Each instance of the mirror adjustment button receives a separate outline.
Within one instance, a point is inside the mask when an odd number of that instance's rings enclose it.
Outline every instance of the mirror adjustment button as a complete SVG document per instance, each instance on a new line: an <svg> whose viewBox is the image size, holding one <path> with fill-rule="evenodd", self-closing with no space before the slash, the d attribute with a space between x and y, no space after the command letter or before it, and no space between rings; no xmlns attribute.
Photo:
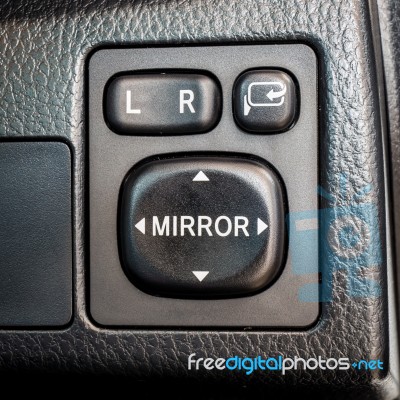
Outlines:
<svg viewBox="0 0 400 400"><path fill-rule="evenodd" d="M195 73L142 73L138 74L120 76L112 79L106 91L106 113L105 117L111 129L117 133L127 135L161 135L166 134L173 135L197 133L202 133L212 129L219 120L221 112L221 91L216 81L209 76Z"/></svg>
<svg viewBox="0 0 400 400"><path fill-rule="evenodd" d="M119 221L121 257L125 272L138 287L153 294L177 297L227 297L247 294L265 288L277 275L283 263L285 244L284 201L281 185L275 173L263 163L252 160L230 157L196 157L192 157L151 161L133 170L126 179L123 187Z"/></svg>
<svg viewBox="0 0 400 400"><path fill-rule="evenodd" d="M266 70L254 70L246 72L239 76L234 86L233 93L233 100L234 116L237 123L244 130L255 133L269 133L285 131L291 128L295 121L298 106L298 102L295 83L289 74L279 70Z"/></svg>

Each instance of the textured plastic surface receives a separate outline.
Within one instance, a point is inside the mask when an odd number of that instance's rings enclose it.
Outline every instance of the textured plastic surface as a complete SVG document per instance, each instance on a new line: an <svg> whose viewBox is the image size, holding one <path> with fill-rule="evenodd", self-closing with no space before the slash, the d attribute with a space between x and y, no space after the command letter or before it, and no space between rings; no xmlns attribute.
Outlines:
<svg viewBox="0 0 400 400"><path fill-rule="evenodd" d="M69 147L64 143L41 142L18 142L6 143L0 144L0 270L0 326L27 326L40 327L65 325L70 321L72 313L72 242L71 211L71 159Z"/></svg>
<svg viewBox="0 0 400 400"><path fill-rule="evenodd" d="M395 248L399 255L400 243L400 139L400 2L395 0L378 0L377 12L379 12L379 16L382 29L382 50L384 58L382 61L384 69L386 86L382 90L386 89L388 113L388 131L389 135L386 141L390 142L390 153L388 150L388 163L391 167L392 178L393 202L391 208L392 215L395 221ZM397 277L400 272L400 257L396 257ZM400 306L400 297L398 296L398 306ZM397 284L399 287L399 279L397 279Z"/></svg>
<svg viewBox="0 0 400 400"><path fill-rule="evenodd" d="M127 274L139 288L150 293L176 297L210 298L243 295L264 289L278 273L282 265L286 247L285 200L281 183L275 172L260 162L243 158L210 156L177 158L151 161L132 170L124 184L119 217L119 236L122 262Z"/></svg>
<svg viewBox="0 0 400 400"><path fill-rule="evenodd" d="M100 50L91 56L89 66L89 180L90 230L90 311L95 321L103 325L112 325L186 327L306 327L315 322L319 314L318 290L309 291L310 297L304 301L300 293L313 284L315 289L318 281L318 262L317 217L318 203L317 190L318 182L317 59L311 47L300 45L270 45ZM158 298L143 292L131 284L122 269L118 252L117 227L118 202L121 184L133 166L149 157L180 153L184 154L212 152L217 155L229 152L255 156L277 168L287 190L289 212L285 221L290 229L289 235L294 241L289 244L288 256L281 275L269 289L248 297L213 300ZM175 137L131 137L115 135L102 119L102 104L98 101L109 78L121 71L130 70L179 69L196 69L209 71L221 84L223 106L221 119L215 129L206 134ZM275 135L249 135L236 126L232 110L232 90L236 79L244 70L271 65L278 69L290 70L297 79L303 101L298 121L291 131ZM316 221L308 232L315 240L302 239L305 232L296 228L297 220L305 219ZM233 188L226 196L236 195Z"/></svg>
<svg viewBox="0 0 400 400"><path fill-rule="evenodd" d="M355 399L396 398L398 378L391 366L381 373L342 371L339 375L331 371L309 370L290 370L285 376L255 372L251 375L212 370L187 371L187 356L194 352L200 357L226 357L232 354L253 355L278 354L305 357L340 357L346 354L359 358L388 359L392 354L388 333L395 325L393 310L388 308L386 297L394 294L385 286L388 262L384 254L381 266L366 272L383 287L380 298L353 297L347 289L350 264L334 258L321 260L323 268L340 265L332 280L332 301L323 304L320 322L311 329L299 332L277 331L216 332L187 330L182 332L138 330L99 329L93 325L88 315L87 286L88 271L86 218L88 214L85 200L87 131L85 125L85 61L93 50L102 46L134 46L284 42L302 41L313 45L319 55L320 75L320 146L321 184L327 194L334 194L324 205L339 206L349 199L349 195L371 184L368 200L377 206L380 231L385 230L384 179L379 93L376 86L380 76L374 62L379 56L374 47L368 2L359 0L302 1L286 0L233 1L213 0L163 1L65 0L61 2L50 0L8 0L0 2L0 71L3 94L0 98L0 135L4 138L61 138L71 143L74 169L74 304L76 312L73 324L62 332L0 330L0 369L110 373L129 376L129 380L165 377L171 383L182 377L192 378L190 393L206 399L229 396L248 399L251 386L260 385L252 394L264 397L275 388L280 396L292 390L292 397L310 391L317 397ZM386 31L397 55L399 39L390 31L399 27L398 0L387 0L391 13ZM339 190L338 177L344 171L348 178L348 191ZM214 383L235 385L216 392ZM160 389L161 383L151 383L145 390ZM400 108L391 102L390 112Z"/></svg>

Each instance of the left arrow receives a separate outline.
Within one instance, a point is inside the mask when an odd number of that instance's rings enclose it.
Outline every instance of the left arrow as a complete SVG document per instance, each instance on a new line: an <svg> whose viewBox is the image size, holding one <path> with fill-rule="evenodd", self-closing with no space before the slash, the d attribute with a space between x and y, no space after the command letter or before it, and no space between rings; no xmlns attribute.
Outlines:
<svg viewBox="0 0 400 400"><path fill-rule="evenodd" d="M272 101L277 98L281 97L285 94L287 89L286 90L286 85L281 84L277 82L277 83L281 88L282 86L282 90L275 92L274 89L272 89L267 93L267 97Z"/></svg>
<svg viewBox="0 0 400 400"><path fill-rule="evenodd" d="M144 218L138 222L135 226L142 234L145 234L145 218Z"/></svg>

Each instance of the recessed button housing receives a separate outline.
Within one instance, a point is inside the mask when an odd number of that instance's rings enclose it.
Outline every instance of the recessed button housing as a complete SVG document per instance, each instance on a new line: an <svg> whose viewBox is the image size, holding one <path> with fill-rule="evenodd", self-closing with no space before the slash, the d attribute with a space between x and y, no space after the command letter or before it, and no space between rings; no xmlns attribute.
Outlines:
<svg viewBox="0 0 400 400"><path fill-rule="evenodd" d="M318 60L312 48L303 44L235 45L100 49L92 54L88 62L88 197L90 216L88 223L90 257L88 266L89 282L88 290L89 310L93 322L104 327L154 330L240 330L251 326L254 330L307 329L317 320L320 313L319 298L319 253L318 198L315 188L319 185L318 148ZM214 127L204 134L144 134L120 135L104 117L106 109L105 95L113 80L123 76L155 74L190 73L211 77L221 91L222 110ZM301 97L301 108L287 132L280 134L246 134L233 118L232 89L242 73L268 68L286 72L295 83L297 92ZM287 205L285 216L279 223L285 223L283 242L272 242L274 229L279 230L268 218L274 212L264 212L266 204L275 204L259 196L265 185L256 185L236 176L239 172L262 171L264 167L276 179ZM152 236L154 215L158 217L159 230L163 228L164 217L169 216L169 236ZM176 231L184 224L191 225L192 220L180 217L193 217L194 237L187 226L184 230L185 236L173 236L174 216L178 217ZM183 180L184 163L192 162L195 158L203 161ZM265 261L269 255L278 258L270 263L254 262L254 253L257 247ZM202 208L195 200L206 184L209 191ZM232 161L224 174L210 162L213 158L222 163ZM201 170L210 181L192 181ZM258 218L269 227L257 235ZM234 216L248 218L247 238L240 227L246 221ZM154 172L154 186L145 177L145 171ZM224 217L228 217L232 225L228 236L219 236L216 231L226 233L229 222ZM282 243L284 248L281 265L276 269ZM209 220L200 216L211 217L210 237L206 228ZM215 177L222 179L219 193ZM248 278L251 270L261 278ZM125 202L125 218L122 214L122 198ZM174 163L181 164L183 169L173 168ZM235 237L235 221L239 235ZM202 236L197 235L200 223ZM172 179L166 179L169 170ZM138 229L144 227L145 235Z"/></svg>
<svg viewBox="0 0 400 400"><path fill-rule="evenodd" d="M219 86L213 78L207 75L196 73L160 73L144 73L114 77L106 89L106 103L105 118L112 130L119 134L132 135L173 135L197 133L203 133L213 128L219 120L221 112L221 95Z"/></svg>
<svg viewBox="0 0 400 400"><path fill-rule="evenodd" d="M287 73L279 70L264 69L262 70L254 70L248 71L239 76L234 86L233 97L234 116L237 123L244 130L255 133L268 133L281 132L290 129L295 121L298 110L298 102L296 90L296 86L291 76Z"/></svg>
<svg viewBox="0 0 400 400"><path fill-rule="evenodd" d="M121 256L126 273L139 287L154 294L181 297L203 297L236 296L258 291L271 283L278 273L283 262L285 246L284 198L278 177L267 165L261 162L242 158L228 157L196 157L159 160L149 162L135 169L129 174L123 189L120 217Z"/></svg>

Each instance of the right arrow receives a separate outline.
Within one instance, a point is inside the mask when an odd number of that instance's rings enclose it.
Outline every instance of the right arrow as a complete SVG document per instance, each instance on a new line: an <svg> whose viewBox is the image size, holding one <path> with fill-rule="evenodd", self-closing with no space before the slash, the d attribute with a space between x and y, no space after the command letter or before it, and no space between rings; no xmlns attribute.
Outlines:
<svg viewBox="0 0 400 400"><path fill-rule="evenodd" d="M145 234L145 218L144 218L138 222L135 226L142 234Z"/></svg>
<svg viewBox="0 0 400 400"><path fill-rule="evenodd" d="M259 235L263 232L268 228L268 225L265 223L259 218L257 220L257 235Z"/></svg>

